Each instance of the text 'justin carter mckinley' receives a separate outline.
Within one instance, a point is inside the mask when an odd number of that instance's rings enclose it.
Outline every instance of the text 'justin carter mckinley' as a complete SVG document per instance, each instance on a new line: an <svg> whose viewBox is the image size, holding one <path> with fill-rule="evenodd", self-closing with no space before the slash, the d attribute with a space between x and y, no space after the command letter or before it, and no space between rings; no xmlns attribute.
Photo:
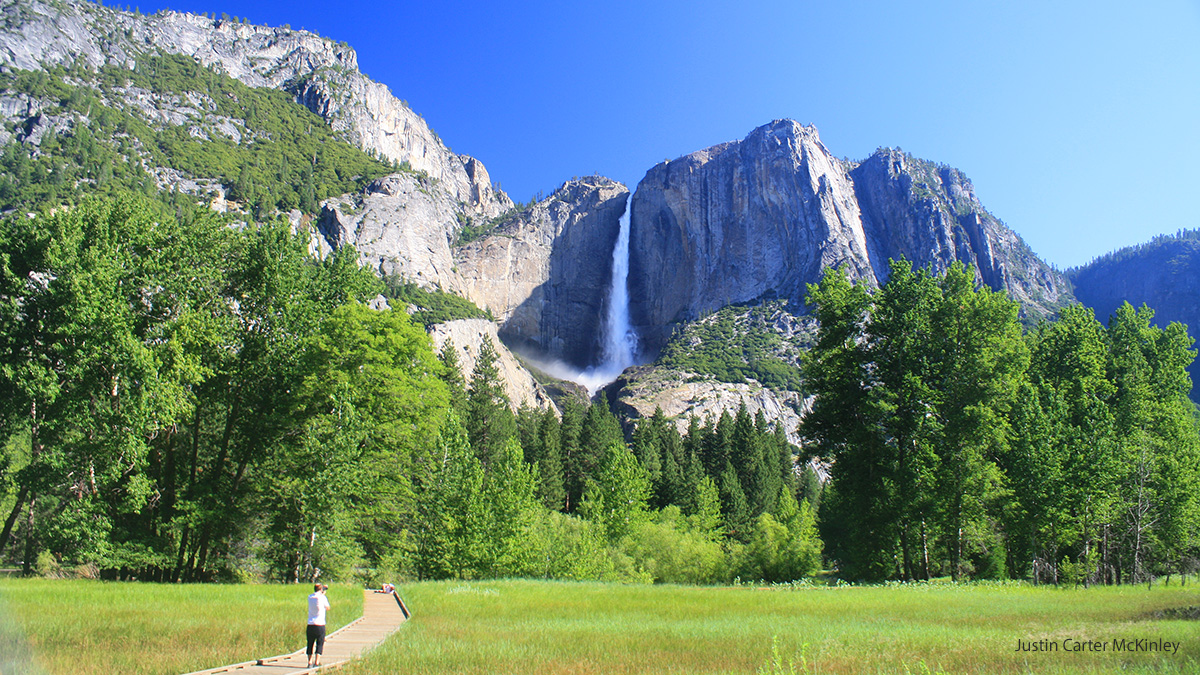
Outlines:
<svg viewBox="0 0 1200 675"><path fill-rule="evenodd" d="M1080 640L1072 638L1066 638L1059 640L1023 640L1018 638L1015 652L1112 652L1116 653L1131 652L1162 652L1172 654L1177 653L1181 643L1159 639L1142 638L1138 639L1117 638L1109 640Z"/></svg>

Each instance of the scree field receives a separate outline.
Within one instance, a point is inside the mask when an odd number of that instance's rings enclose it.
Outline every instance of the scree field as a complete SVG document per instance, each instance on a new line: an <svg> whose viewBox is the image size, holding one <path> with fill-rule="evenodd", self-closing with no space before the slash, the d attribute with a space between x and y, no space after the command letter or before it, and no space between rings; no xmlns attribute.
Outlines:
<svg viewBox="0 0 1200 675"><path fill-rule="evenodd" d="M912 673L1200 673L1199 585L1068 589L1022 585L943 584L860 587L698 587L499 581L419 583L400 587L414 618L364 659L339 671L348 675L407 673ZM12 579L0 581L2 673L174 673L277 654L299 648L304 586L182 586ZM358 617L362 592L349 586L333 588L336 624ZM1017 651L1018 642L1042 644L1043 651ZM1098 646L1102 651L1071 651L1083 643ZM21 655L37 657L34 664L14 665Z"/></svg>

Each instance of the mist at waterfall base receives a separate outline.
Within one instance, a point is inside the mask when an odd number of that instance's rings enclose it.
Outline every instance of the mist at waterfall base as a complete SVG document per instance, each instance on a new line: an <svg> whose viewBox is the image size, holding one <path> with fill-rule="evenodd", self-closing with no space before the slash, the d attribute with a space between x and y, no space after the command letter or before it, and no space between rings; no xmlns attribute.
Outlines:
<svg viewBox="0 0 1200 675"><path fill-rule="evenodd" d="M630 230L630 211L627 197L626 209L620 219L618 237L613 250L611 279L603 326L604 334L599 363L581 370L561 361L544 361L534 358L537 367L553 377L574 382L587 388L589 395L594 395L598 390L614 381L628 367L637 363L638 349L638 337L630 322L628 285Z"/></svg>

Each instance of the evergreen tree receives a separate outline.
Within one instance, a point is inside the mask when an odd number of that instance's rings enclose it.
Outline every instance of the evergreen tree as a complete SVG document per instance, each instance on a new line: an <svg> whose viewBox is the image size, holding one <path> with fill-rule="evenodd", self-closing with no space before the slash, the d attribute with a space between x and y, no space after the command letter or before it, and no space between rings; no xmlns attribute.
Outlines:
<svg viewBox="0 0 1200 675"><path fill-rule="evenodd" d="M572 512L579 506L585 486L586 478L583 474L581 440L583 422L587 412L583 405L573 398L567 398L563 404L560 440L563 463L564 487L566 494L566 512Z"/></svg>
<svg viewBox="0 0 1200 675"><path fill-rule="evenodd" d="M799 490L795 493L785 485L785 489L794 496L797 500L809 503L814 515L819 516L824 489L819 477L810 465L806 463L799 478Z"/></svg>
<svg viewBox="0 0 1200 675"><path fill-rule="evenodd" d="M763 498L760 494L763 454L759 441L759 435L743 401L733 419L729 445L729 460L737 473L743 491L751 508L752 515L756 516L761 513Z"/></svg>
<svg viewBox="0 0 1200 675"><path fill-rule="evenodd" d="M699 480L695 490L696 494L689 518L693 530L700 533L706 538L712 541L716 541L723 538L723 525L720 495L716 484L709 476L704 476Z"/></svg>
<svg viewBox="0 0 1200 675"><path fill-rule="evenodd" d="M596 523L605 530L609 543L619 542L631 533L638 525L647 521L649 516L647 501L650 495L650 482L645 470L630 450L622 443L614 443L608 446L592 480L590 480L580 510L584 518Z"/></svg>
<svg viewBox="0 0 1200 675"><path fill-rule="evenodd" d="M446 386L449 397L451 407L462 420L468 413L468 404L467 389L457 352L457 348L449 337L443 344L439 354L439 359L443 366L441 377Z"/></svg>
<svg viewBox="0 0 1200 675"><path fill-rule="evenodd" d="M499 358L489 336L485 336L472 374L468 399L467 429L471 445L486 469L490 466L492 458L500 452L517 431L516 424L497 364Z"/></svg>
<svg viewBox="0 0 1200 675"><path fill-rule="evenodd" d="M523 452L524 460L531 464L537 464L539 458L543 453L542 443L540 435L542 418L538 411L526 403L522 403L516 414L516 424L517 432L516 437Z"/></svg>
<svg viewBox="0 0 1200 675"><path fill-rule="evenodd" d="M657 495L660 491L662 480L663 460L661 442L659 435L659 430L648 418L637 422L632 435L631 444L635 456L646 470L652 486L652 494Z"/></svg>
<svg viewBox="0 0 1200 675"><path fill-rule="evenodd" d="M795 448L788 440L782 421L776 421L773 430L773 440L779 464L780 478L782 484L795 496L799 493L801 481L796 462ZM815 502L812 501L814 513L818 510Z"/></svg>
<svg viewBox="0 0 1200 675"><path fill-rule="evenodd" d="M574 465L569 471L584 482L595 477L599 467L611 446L625 447L624 436L619 423L608 407L606 395L602 392L588 409L580 429L579 438L579 451L573 455Z"/></svg>
<svg viewBox="0 0 1200 675"><path fill-rule="evenodd" d="M539 434L541 442L540 453L536 462L540 479L538 495L544 505L549 509L559 511L565 509L566 492L564 486L561 433L561 425L553 410L549 408L542 412Z"/></svg>
<svg viewBox="0 0 1200 675"><path fill-rule="evenodd" d="M722 514L727 535L735 539L744 540L748 537L751 518L750 508L736 473L731 464L727 462L724 470L720 474L717 485L722 506Z"/></svg>

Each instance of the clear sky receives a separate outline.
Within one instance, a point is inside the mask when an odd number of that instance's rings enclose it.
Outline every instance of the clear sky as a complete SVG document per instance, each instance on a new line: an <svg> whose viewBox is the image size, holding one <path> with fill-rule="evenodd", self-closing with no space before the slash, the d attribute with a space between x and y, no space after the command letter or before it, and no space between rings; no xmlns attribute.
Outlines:
<svg viewBox="0 0 1200 675"><path fill-rule="evenodd" d="M507 192L518 202L551 191L571 176L600 173L634 186L656 162L745 136L755 127L781 117L815 125L834 155L862 160L880 146L899 147L919 157L959 167L971 178L983 205L1023 236L1038 254L1059 268L1080 264L1110 250L1200 223L1200 0L951 2L725 1L552 2L380 1L155 0L139 9L227 13L256 23L304 28L355 47L361 68L422 115L454 151L478 157Z"/></svg>

